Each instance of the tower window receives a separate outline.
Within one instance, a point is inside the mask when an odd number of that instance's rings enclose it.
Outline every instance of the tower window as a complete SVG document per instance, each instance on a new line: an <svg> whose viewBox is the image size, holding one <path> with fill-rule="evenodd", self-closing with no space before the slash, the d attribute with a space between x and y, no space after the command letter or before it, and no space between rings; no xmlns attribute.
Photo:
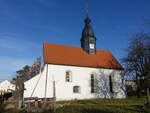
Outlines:
<svg viewBox="0 0 150 113"><path fill-rule="evenodd" d="M74 86L73 88L73 92L76 93L80 93L80 86Z"/></svg>
<svg viewBox="0 0 150 113"><path fill-rule="evenodd" d="M95 54L95 50L93 49L88 50L90 51L90 54Z"/></svg>
<svg viewBox="0 0 150 113"><path fill-rule="evenodd" d="M91 93L94 93L95 91L95 87L94 80L95 82L94 78L95 80L94 75L94 74L91 74Z"/></svg>
<svg viewBox="0 0 150 113"><path fill-rule="evenodd" d="M110 74L109 78L109 82L110 92L113 93L113 85L112 80L112 76Z"/></svg>
<svg viewBox="0 0 150 113"><path fill-rule="evenodd" d="M89 47L90 45L90 49L94 49L95 48L94 44L90 44Z"/></svg>
<svg viewBox="0 0 150 113"><path fill-rule="evenodd" d="M66 71L66 82L71 82L72 81L71 72L72 71Z"/></svg>

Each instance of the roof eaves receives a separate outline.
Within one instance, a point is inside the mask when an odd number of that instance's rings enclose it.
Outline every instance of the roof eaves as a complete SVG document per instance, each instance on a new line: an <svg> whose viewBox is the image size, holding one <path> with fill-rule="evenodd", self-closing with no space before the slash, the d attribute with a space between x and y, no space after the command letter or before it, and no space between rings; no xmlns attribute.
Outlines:
<svg viewBox="0 0 150 113"><path fill-rule="evenodd" d="M59 65L69 66L82 67L93 68L97 68L108 69L121 70L122 70L123 72L124 68L108 68L104 67L92 66L87 66L79 65L67 64L53 63L45 62L46 64Z"/></svg>

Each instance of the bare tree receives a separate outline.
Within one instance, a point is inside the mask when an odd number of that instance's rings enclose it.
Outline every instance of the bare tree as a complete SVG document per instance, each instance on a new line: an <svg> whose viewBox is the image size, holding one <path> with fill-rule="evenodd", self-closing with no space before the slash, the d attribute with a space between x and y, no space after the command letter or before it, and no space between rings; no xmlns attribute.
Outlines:
<svg viewBox="0 0 150 113"><path fill-rule="evenodd" d="M25 65L27 66L25 66L21 69L17 71L16 72L17 75L15 75L17 76L13 78L12 81L14 82L18 79L16 77L18 76L22 76L24 79L24 81L26 81L30 79L38 74L39 74L40 70L41 61L41 57L40 57L36 59L32 65L32 66Z"/></svg>
<svg viewBox="0 0 150 113"><path fill-rule="evenodd" d="M127 53L127 54L123 59L124 64L126 72L126 77L127 75L130 79L134 79L136 81L138 88L138 96L142 95L141 94L142 89L143 89L147 90L147 94L148 100L150 103L149 92L149 88L148 90L146 89L150 87L148 84L148 83L150 79L150 73L149 75L150 69L150 35L148 34L141 33L137 34L129 40L130 42L128 48L126 49Z"/></svg>

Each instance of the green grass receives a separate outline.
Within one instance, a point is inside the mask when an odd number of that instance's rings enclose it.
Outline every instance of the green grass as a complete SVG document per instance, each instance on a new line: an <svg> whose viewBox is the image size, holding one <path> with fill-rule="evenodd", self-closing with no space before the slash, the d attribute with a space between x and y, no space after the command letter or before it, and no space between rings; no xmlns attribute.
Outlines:
<svg viewBox="0 0 150 113"><path fill-rule="evenodd" d="M56 113L150 113L150 111L146 110L143 105L146 101L146 98L144 97L140 98L134 97L130 97L126 99L97 99L81 100L64 101L60 101L56 103L59 104L64 105L64 107L60 108L59 107L56 111Z"/></svg>
<svg viewBox="0 0 150 113"><path fill-rule="evenodd" d="M143 97L143 98L130 97L126 99L99 99L81 100L63 101L56 102L56 105L60 105L63 107L58 107L55 112L56 113L150 113L150 111L149 111L143 106L146 101L146 98ZM15 113L17 112L7 112L3 111L2 113ZM52 113L49 111L44 111L41 113ZM18 112L18 113L22 113L22 111ZM26 113L25 111L24 113Z"/></svg>
<svg viewBox="0 0 150 113"><path fill-rule="evenodd" d="M138 105L142 104L146 102L146 98L144 97L140 98L134 97L130 97L126 99L95 99L83 100L79 100L65 101L60 101L56 103L59 104L75 104L75 105L77 104L80 105L78 104L91 105L91 104L98 105L96 104L101 105Z"/></svg>
<svg viewBox="0 0 150 113"><path fill-rule="evenodd" d="M66 106L62 108L58 108L56 111L56 113L150 113L150 112L146 111L142 106L92 106L88 105L86 106Z"/></svg>

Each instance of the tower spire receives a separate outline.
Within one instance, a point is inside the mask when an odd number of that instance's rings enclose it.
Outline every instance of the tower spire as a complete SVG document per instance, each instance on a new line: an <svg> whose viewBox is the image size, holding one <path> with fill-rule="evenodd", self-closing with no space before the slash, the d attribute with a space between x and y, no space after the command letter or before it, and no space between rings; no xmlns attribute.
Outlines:
<svg viewBox="0 0 150 113"><path fill-rule="evenodd" d="M94 32L90 24L91 20L89 17L89 7L87 3L86 10L86 17L84 21L85 23L85 25L82 32L81 41L80 39L81 43L81 46L83 49L85 51L89 54L96 54L96 38L94 34Z"/></svg>

